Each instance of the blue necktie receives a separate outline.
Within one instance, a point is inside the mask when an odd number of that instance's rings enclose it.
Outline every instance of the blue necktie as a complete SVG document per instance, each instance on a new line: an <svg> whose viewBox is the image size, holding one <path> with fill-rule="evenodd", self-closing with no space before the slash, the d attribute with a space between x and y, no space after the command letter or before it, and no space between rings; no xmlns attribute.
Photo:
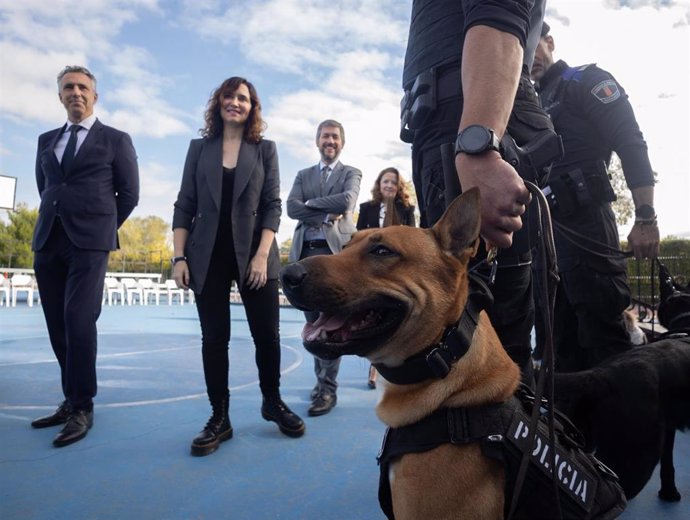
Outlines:
<svg viewBox="0 0 690 520"><path fill-rule="evenodd" d="M61 163L63 174L68 174L71 170L73 165L77 142L77 133L82 127L78 125L73 125L69 128L70 136L66 146L62 159Z"/></svg>

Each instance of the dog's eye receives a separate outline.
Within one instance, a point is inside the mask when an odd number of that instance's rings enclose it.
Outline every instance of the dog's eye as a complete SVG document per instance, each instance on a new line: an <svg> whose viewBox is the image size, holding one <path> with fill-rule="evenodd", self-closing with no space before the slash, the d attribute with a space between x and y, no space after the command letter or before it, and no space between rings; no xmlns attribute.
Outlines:
<svg viewBox="0 0 690 520"><path fill-rule="evenodd" d="M392 256L396 255L396 253L387 247L383 245L376 245L370 252L370 254L374 255L379 257Z"/></svg>

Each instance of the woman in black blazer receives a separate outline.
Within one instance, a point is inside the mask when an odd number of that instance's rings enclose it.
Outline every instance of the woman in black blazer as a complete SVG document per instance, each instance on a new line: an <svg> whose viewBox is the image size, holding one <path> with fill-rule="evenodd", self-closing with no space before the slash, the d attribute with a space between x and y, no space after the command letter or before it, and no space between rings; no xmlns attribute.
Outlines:
<svg viewBox="0 0 690 520"><path fill-rule="evenodd" d="M191 140L173 218L173 239L174 243L173 276L179 287L193 289L202 331L202 356L207 393L212 407L212 414L205 427L192 441L192 455L206 455L216 450L221 442L232 437L233 432L229 418L228 350L230 337L230 315L229 296L233 280L238 285L256 350L256 360L263 399L261 411L263 418L277 423L281 432L297 438L305 432L304 422L283 403L279 394L280 374L279 303L278 276L280 267L278 247L275 238L281 215L278 160L275 143L261 138L265 125L261 116L261 105L254 86L244 78L233 77L226 80L212 93L207 106L202 139Z"/></svg>
<svg viewBox="0 0 690 520"><path fill-rule="evenodd" d="M359 214L356 226L358 230L384 227L390 225L402 225L415 226L415 207L410 204L410 196L406 183L396 168L388 167L380 172L372 189L372 200L361 204L359 210ZM375 388L377 373L375 368L370 364L368 381L369 388ZM390 208L395 208L394 213Z"/></svg>

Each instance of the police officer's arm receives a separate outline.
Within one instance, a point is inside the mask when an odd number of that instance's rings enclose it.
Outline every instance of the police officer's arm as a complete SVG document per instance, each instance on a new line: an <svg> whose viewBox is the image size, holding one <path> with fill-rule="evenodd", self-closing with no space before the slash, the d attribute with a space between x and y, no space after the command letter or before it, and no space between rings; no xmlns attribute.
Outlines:
<svg viewBox="0 0 690 520"><path fill-rule="evenodd" d="M635 223L628 236L628 243L636 258L640 259L645 258L655 258L659 255L660 247L660 235L656 220L655 214L652 218L636 219ZM654 197L654 190L653 186L642 186L631 190L635 207L639 208L645 205L653 207Z"/></svg>
<svg viewBox="0 0 690 520"><path fill-rule="evenodd" d="M635 117L633 109L624 90L609 73L595 66L587 68L586 79L583 83L584 89L580 89L581 95L585 96L583 103L588 119L594 123L603 138L609 140L611 147L620 158L627 184L631 191L636 210L645 205L653 207L654 191L654 180L646 143ZM637 258L656 258L659 252L659 232L655 218L637 219L628 237L628 243Z"/></svg>
<svg viewBox="0 0 690 520"><path fill-rule="evenodd" d="M462 85L464 104L459 130L473 124L479 124L493 129L500 139L504 134L513 104L523 59L523 51L520 40L512 34L485 25L475 25L467 32L463 47L462 64ZM475 186L479 187L481 196L481 233L488 245L495 245L502 248L509 247L512 242L512 233L520 229L522 225L520 217L530 199L529 193L514 168L502 160L498 152L491 151L480 155L472 156L461 153L456 156L456 167L463 191Z"/></svg>

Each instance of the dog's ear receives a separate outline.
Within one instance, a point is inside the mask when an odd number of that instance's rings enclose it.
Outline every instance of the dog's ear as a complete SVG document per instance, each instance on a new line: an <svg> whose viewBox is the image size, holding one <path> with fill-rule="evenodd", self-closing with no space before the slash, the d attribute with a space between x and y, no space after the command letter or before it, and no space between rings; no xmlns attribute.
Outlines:
<svg viewBox="0 0 690 520"><path fill-rule="evenodd" d="M433 226L432 230L440 245L441 249L456 256L467 254L469 258L475 255L478 247L478 241L480 226L480 194L478 188L472 188L455 199L446 210L440 220Z"/></svg>

